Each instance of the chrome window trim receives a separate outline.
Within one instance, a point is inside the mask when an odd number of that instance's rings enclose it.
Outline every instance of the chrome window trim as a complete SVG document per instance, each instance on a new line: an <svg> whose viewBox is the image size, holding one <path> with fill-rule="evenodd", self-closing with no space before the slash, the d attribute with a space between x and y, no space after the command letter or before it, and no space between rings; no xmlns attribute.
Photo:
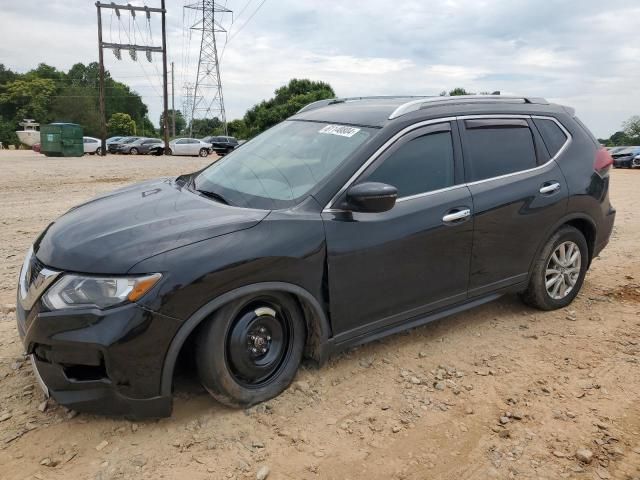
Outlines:
<svg viewBox="0 0 640 480"><path fill-rule="evenodd" d="M344 211L341 209L332 209L331 206L371 164L377 159L394 143L399 139L408 133L419 128L439 123L444 123L454 121L457 117L443 117L443 118L428 120L416 123L404 128L389 139L370 156L347 181L343 186L331 199L326 205L322 212L333 211Z"/></svg>
<svg viewBox="0 0 640 480"><path fill-rule="evenodd" d="M322 211L324 213L335 213L346 211L342 209L330 208L334 203L373 162L378 158L395 142L408 133L418 128L434 124L449 122L456 120L502 118L542 119L554 121L561 129L567 138L564 144L553 157L543 164L532 168L485 179L455 185L441 189L398 198L395 203L414 199L463 187L471 186L543 169L553 162L566 151L572 142L573 138L570 133L559 120L552 116L538 115L514 114L479 114L475 115L468 115L453 117L445 117L419 122L403 129L392 137L377 150L369 158L349 179L345 184L331 199Z"/></svg>

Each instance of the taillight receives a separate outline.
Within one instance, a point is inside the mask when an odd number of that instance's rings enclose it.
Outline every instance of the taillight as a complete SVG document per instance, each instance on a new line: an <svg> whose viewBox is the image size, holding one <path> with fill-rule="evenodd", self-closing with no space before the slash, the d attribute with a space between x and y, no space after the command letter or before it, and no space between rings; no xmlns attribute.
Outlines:
<svg viewBox="0 0 640 480"><path fill-rule="evenodd" d="M594 168L595 172L600 176L603 177L607 176L611 167L613 163L613 159L609 152L606 148L602 147L597 150L595 159Z"/></svg>

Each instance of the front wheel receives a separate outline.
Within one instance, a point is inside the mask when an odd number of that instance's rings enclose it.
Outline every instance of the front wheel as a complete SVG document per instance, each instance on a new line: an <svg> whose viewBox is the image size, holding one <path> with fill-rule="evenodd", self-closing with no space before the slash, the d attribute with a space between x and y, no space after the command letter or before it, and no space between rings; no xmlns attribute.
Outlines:
<svg viewBox="0 0 640 480"><path fill-rule="evenodd" d="M579 292L585 277L589 261L588 247L584 235L577 229L568 225L559 229L548 241L535 263L527 290L522 294L522 298L525 303L542 310L552 310L565 307L572 302Z"/></svg>
<svg viewBox="0 0 640 480"><path fill-rule="evenodd" d="M196 362L201 382L211 395L223 404L234 407L246 407L275 397L288 387L295 375L303 355L306 336L306 329L302 311L295 300L287 294L275 292L246 297L220 308L199 330L196 345Z"/></svg>
<svg viewBox="0 0 640 480"><path fill-rule="evenodd" d="M200 148L199 155L201 157L206 157L210 154L209 153L208 149L204 148L202 148L201 150Z"/></svg>

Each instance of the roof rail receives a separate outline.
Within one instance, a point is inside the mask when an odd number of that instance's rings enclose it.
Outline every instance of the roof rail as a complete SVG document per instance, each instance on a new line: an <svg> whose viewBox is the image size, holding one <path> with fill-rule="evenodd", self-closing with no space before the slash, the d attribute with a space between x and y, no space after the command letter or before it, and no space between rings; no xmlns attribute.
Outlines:
<svg viewBox="0 0 640 480"><path fill-rule="evenodd" d="M395 109L388 118L390 120L399 117L408 113L422 109L431 106L435 106L439 104L453 104L476 103L511 103L534 104L540 104L547 105L548 101L543 98L494 95L461 95L459 96L441 96L425 98L418 100L409 101Z"/></svg>
<svg viewBox="0 0 640 480"><path fill-rule="evenodd" d="M398 95L394 96L371 96L349 97L326 99L313 102L303 107L297 112L298 114L303 112L317 109L329 105L348 102L348 101L352 101L372 99L382 99L380 100L389 99L405 98L422 99L427 99L432 97L426 96Z"/></svg>

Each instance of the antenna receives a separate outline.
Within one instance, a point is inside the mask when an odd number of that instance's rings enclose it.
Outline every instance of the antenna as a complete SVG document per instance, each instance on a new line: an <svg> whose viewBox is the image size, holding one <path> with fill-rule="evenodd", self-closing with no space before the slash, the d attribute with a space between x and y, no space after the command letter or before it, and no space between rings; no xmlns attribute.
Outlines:
<svg viewBox="0 0 640 480"><path fill-rule="evenodd" d="M212 0L200 0L184 7L198 11L201 17L190 29L202 32L201 43L196 80L192 97L193 101L190 115L191 125L194 118L212 118L216 117L223 123L225 134L227 134L227 127L218 54L216 42L216 33L228 33L220 22L220 17L225 14L232 13L232 11ZM190 127L190 137L192 134L192 127Z"/></svg>

